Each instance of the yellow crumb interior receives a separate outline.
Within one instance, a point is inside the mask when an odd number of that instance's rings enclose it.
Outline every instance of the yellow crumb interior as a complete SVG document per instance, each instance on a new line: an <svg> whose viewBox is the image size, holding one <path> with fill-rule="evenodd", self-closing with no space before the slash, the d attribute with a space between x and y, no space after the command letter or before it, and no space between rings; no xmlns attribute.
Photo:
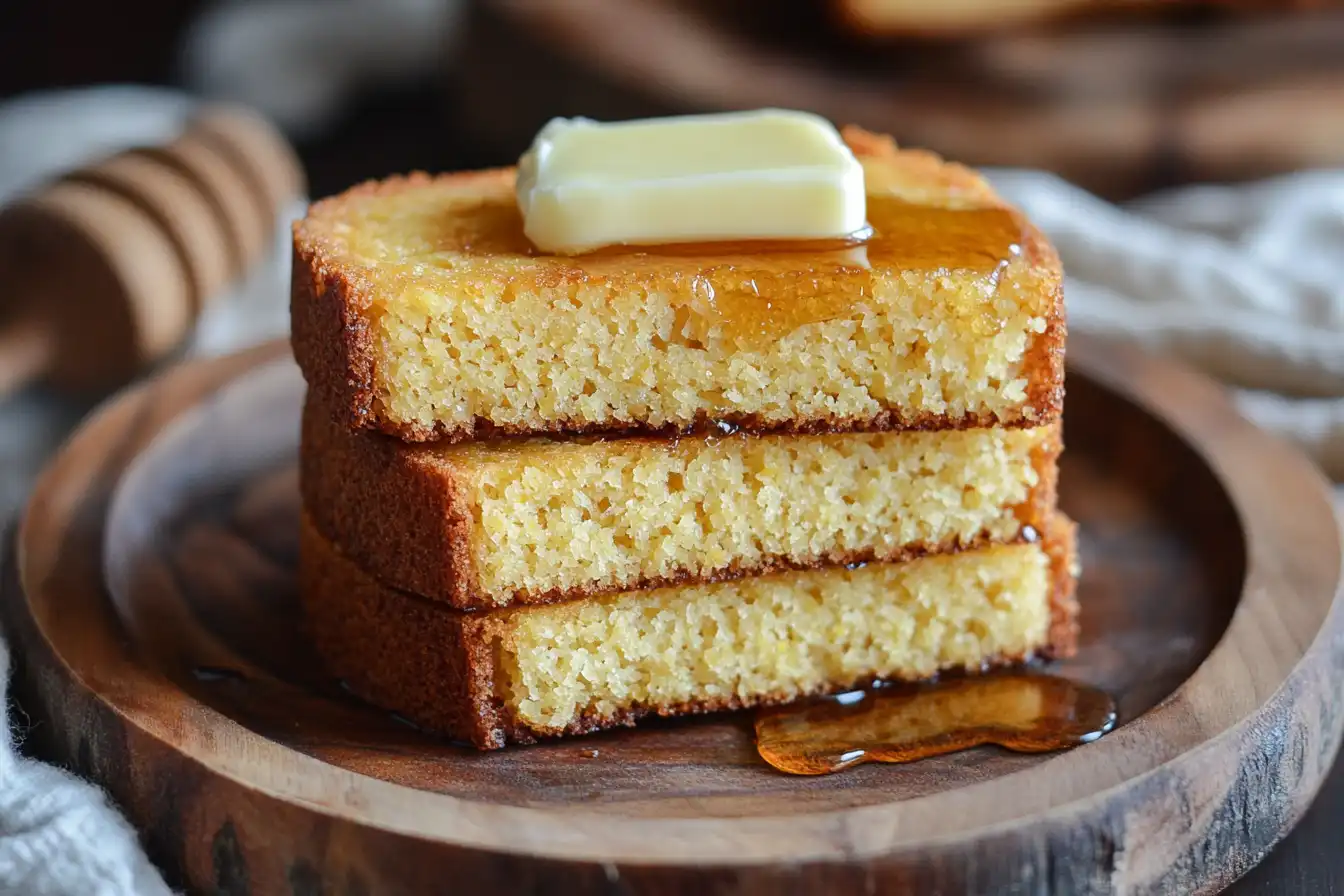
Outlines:
<svg viewBox="0 0 1344 896"><path fill-rule="evenodd" d="M1047 555L1038 544L1022 544L930 557L903 564L872 564L855 570L835 569L787 573L726 583L625 593L611 598L513 610L506 619L500 649L503 697L521 722L541 728L560 729L587 713L603 716L642 706L665 706L733 698L749 701L767 696L791 697L870 677L920 679L948 669L977 669L989 659L1023 656L1041 647L1048 636L1052 582Z"/></svg>
<svg viewBox="0 0 1344 896"><path fill-rule="evenodd" d="M1022 253L960 267L881 264L858 249L847 252L780 253L694 259L634 255L565 259L529 255L508 179L494 179L474 188L437 182L408 190L352 198L332 239L369 285L374 390L383 415L397 424L467 426L479 418L516 431L538 431L550 425L611 427L626 424L689 427L704 419L749 417L765 426L799 419L836 421L894 412L904 417L994 415L1003 420L1028 414L1026 354L1054 308L1059 272L1031 264ZM911 198L945 206L966 197L929 197L927 185L907 188Z"/></svg>
<svg viewBox="0 0 1344 896"><path fill-rule="evenodd" d="M375 324L375 388L389 417L399 423L428 426L437 421L465 425L478 416L500 426L540 428L552 420L603 426L644 421L653 426L690 426L703 416L751 415L771 425L796 419L865 419L892 408L904 416L989 414L1009 416L1025 402L1027 382L1022 365L1031 337L1045 330L1046 316L1032 313L1011 295L995 297L988 277L948 278L890 283L849 318L803 325L762 349L742 352L727 346L717 323L697 320L676 295L661 291L614 293L598 285L520 293L490 290L491 284L420 284L382 308ZM708 331L704 338L693 338L697 326ZM981 326L985 312L996 324Z"/></svg>
<svg viewBox="0 0 1344 896"><path fill-rule="evenodd" d="M439 449L460 470L477 523L471 528L471 559L481 591L507 599L519 591L535 593L596 587L616 591L646 581L688 574L700 577L731 569L752 569L777 556L799 564L860 552L883 557L911 544L931 549L971 544L978 538L1004 542L1017 536L1021 525L1015 513L1040 479L1032 457L1056 436L1054 426L1029 429L983 429L959 431L660 440L570 441L533 440L510 450L478 445Z"/></svg>

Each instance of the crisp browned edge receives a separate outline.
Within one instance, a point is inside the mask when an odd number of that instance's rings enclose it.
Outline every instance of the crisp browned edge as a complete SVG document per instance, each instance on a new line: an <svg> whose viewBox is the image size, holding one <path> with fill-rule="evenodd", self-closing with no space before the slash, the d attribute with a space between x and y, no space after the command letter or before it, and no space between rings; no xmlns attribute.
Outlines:
<svg viewBox="0 0 1344 896"><path fill-rule="evenodd" d="M785 702L798 698L792 694L767 694L745 699L735 697L629 709L607 715L587 714L562 729L536 729L511 717L498 675L497 648L512 610L476 613L453 610L379 584L321 535L305 513L300 538L300 594L307 631L328 669L362 698L401 713L426 729L464 740L483 750L536 742L542 738L589 733L608 728L634 725L641 717L701 714ZM1077 646L1076 557L1074 525L1058 514L1042 537L1052 570L1051 623L1046 643L1033 655L997 657L985 663L986 668L1072 655ZM868 674L851 681L833 683L813 694L842 691L874 679Z"/></svg>
<svg viewBox="0 0 1344 896"><path fill-rule="evenodd" d="M465 609L496 606L494 600L480 589L470 550L475 523L469 498L455 466L424 455L433 447L399 442L379 432L344 428L310 395L303 409L299 458L299 485L305 511L324 537L337 544L369 574L389 585Z"/></svg>
<svg viewBox="0 0 1344 896"><path fill-rule="evenodd" d="M809 434L845 431L928 430L996 426L1034 426L1059 418L1063 400L1063 362L1066 328L1061 276L1057 277L1047 329L1032 340L1022 367L1029 384L1024 405L1012 414L970 413L958 418L929 413L906 416L891 408L867 418L831 417L772 422L750 414L703 415L687 426L614 425L568 420L551 420L540 426L501 426L481 417L464 426L405 424L386 419L374 388L375 351L370 330L373 287L356 268L343 264L338 253L308 221L339 214L351 197L397 193L429 185L437 180L421 171L380 181L371 181L314 204L307 217L294 223L291 295L291 338L295 356L312 391L346 426L379 430L402 440L459 442L479 438L542 433L571 434L673 435L708 431L718 421L749 431ZM851 126L843 129L845 138L857 155L874 158L900 158L908 164L922 168L954 190L985 192L985 197L1007 207L973 171L922 150L898 150L892 139ZM1024 218L1024 254L1032 265L1061 272L1059 257L1042 233ZM439 176L464 187L506 176L508 168Z"/></svg>
<svg viewBox="0 0 1344 896"><path fill-rule="evenodd" d="M1078 551L1078 526L1062 512L1056 512L1043 536L1042 545L1050 561L1054 587L1050 596L1051 623L1045 645L1037 655L1043 659L1064 659L1072 657L1077 653L1080 630L1079 621L1080 606L1077 597L1077 588L1081 567Z"/></svg>
<svg viewBox="0 0 1344 896"><path fill-rule="evenodd" d="M877 561L894 563L925 555L982 547L991 541L983 532L977 538L908 543L889 550L834 551L805 558L770 555L755 563L735 562L722 569L698 574L685 569L667 576L647 576L616 583L497 594L481 590L469 548L475 523L472 504L458 467L435 456L431 446L403 443L376 432L350 430L332 419L325 409L310 400L304 406L300 455L300 487L305 508L322 536L335 543L371 576L389 586L465 609L484 609L519 604L544 604L621 591L696 583L702 584L791 569L797 570ZM1012 509L1021 525L1040 531L1047 525L1056 504L1057 461L1063 444L1058 422L1052 435L1033 447L1031 461L1039 479L1025 500Z"/></svg>
<svg viewBox="0 0 1344 896"><path fill-rule="evenodd" d="M470 740L482 749L504 746L500 732L502 707L492 702L494 660L483 632L481 617L449 610L378 585L319 534L305 513L300 530L299 594L304 607L304 628L330 670L359 694L393 706L413 720L433 719L437 729Z"/></svg>

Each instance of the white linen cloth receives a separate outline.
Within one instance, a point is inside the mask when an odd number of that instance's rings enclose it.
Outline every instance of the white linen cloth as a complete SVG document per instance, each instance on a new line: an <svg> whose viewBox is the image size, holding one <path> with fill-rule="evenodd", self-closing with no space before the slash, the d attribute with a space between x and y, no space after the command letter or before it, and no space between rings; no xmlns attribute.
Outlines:
<svg viewBox="0 0 1344 896"><path fill-rule="evenodd" d="M1246 415L1297 443L1338 479L1344 479L1344 171L1309 172L1249 186L1183 188L1118 209L1045 173L998 170L993 181L1052 237L1065 262L1071 331L1103 333L1175 354L1231 384ZM167 893L166 886L141 852L134 833L96 788L52 767L15 755L30 719L8 710L0 740L0 893L30 896L113 896ZM0 109L0 202L47 173L91 155L171 133L191 104L179 94L148 90L104 89L31 99ZM38 467L83 408L35 392L0 403L0 520L13 510ZM283 333L287 324L286 253L278 251L274 260L203 319L190 353L211 354ZM5 705L8 658L0 640L0 705Z"/></svg>
<svg viewBox="0 0 1344 896"><path fill-rule="evenodd" d="M1197 186L1169 191L1117 208L1047 173L1015 171L994 172L992 179L1003 194L1020 206L1051 237L1064 262L1070 331L1102 334L1132 341L1178 357L1233 386L1242 412L1256 423L1298 443L1330 476L1344 481L1344 170L1300 172L1245 186Z"/></svg>

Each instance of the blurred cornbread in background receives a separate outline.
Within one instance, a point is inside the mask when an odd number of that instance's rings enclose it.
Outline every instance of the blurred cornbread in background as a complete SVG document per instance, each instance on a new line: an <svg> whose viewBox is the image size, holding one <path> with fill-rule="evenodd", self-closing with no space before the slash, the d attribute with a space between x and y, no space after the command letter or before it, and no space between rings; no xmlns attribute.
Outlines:
<svg viewBox="0 0 1344 896"><path fill-rule="evenodd" d="M551 114L582 114L611 119L694 110L783 106L812 109L830 118L893 134L901 144L922 146L976 165L1018 166L1049 169L1104 195L1120 198L1181 181L1241 179L1344 161L1344 14L1338 3L1080 2L1043 0L1009 3L922 3L875 0L790 0L769 4L688 0L596 0L581 4L546 4L486 0L473 6L460 52L452 57L449 84L465 127L486 158L510 159Z"/></svg>
<svg viewBox="0 0 1344 896"><path fill-rule="evenodd" d="M1168 14L1174 11L1229 9L1235 11L1265 11L1317 8L1339 5L1331 0L829 0L840 22L854 31L876 36L908 35L956 37L1040 24L1110 17L1116 19L1147 14Z"/></svg>

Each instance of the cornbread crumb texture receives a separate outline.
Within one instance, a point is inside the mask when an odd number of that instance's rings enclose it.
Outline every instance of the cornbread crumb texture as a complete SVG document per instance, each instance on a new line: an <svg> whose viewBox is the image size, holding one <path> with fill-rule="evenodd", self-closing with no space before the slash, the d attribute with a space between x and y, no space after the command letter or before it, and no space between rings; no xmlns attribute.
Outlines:
<svg viewBox="0 0 1344 896"><path fill-rule="evenodd" d="M1060 617L1072 620L1071 533L1063 522L1049 535L1065 546L1062 564L1040 543L999 546L896 564L783 573L725 583L641 591L560 604L464 614L378 585L305 522L302 540L302 597L317 646L332 670L369 699L485 748L630 723L640 715L709 711L784 700L852 685L871 678L922 679L938 672L1020 660L1039 652L1068 654L1073 648L1072 626L1056 624Z"/></svg>
<svg viewBox="0 0 1344 896"><path fill-rule="evenodd" d="M1060 447L1058 427L810 436L595 440L532 439L457 445L404 445L375 433L351 432L311 401L305 411L301 470L305 503L319 529L386 584L465 607L534 602L676 582L700 581L780 568L901 557L1017 539L1024 524L1041 530L1053 509L1055 466Z"/></svg>
<svg viewBox="0 0 1344 896"><path fill-rule="evenodd" d="M858 251L751 252L725 245L717 255L601 253L576 259L535 255L524 237L513 195L513 170L402 178L364 186L316 205L295 230L293 329L296 354L312 386L355 425L378 427L408 439L465 439L480 433L685 430L721 419L764 430L874 429L1047 421L1058 414L1064 334L1058 258L1038 233L1000 203L979 177L921 153L896 150L875 137L848 132L864 163L871 207L909 207L891 219L900 236L886 251L876 243Z"/></svg>

